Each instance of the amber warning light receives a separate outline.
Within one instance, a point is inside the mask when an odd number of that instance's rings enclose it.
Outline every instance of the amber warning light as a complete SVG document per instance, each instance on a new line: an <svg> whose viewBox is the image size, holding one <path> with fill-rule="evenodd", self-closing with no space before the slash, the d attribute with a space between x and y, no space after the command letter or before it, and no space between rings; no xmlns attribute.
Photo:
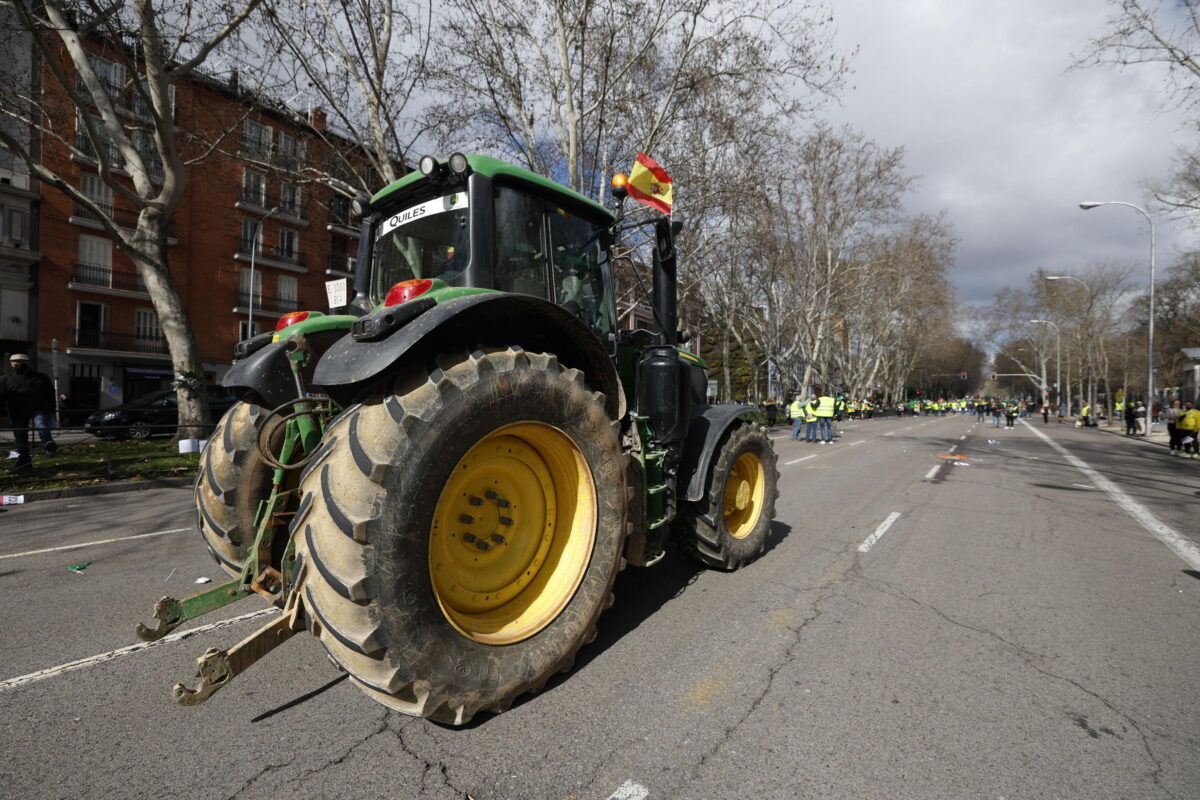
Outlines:
<svg viewBox="0 0 1200 800"><path fill-rule="evenodd" d="M628 179L626 175L621 173L613 174L611 185L612 191L615 197L624 198L627 194L627 189Z"/></svg>
<svg viewBox="0 0 1200 800"><path fill-rule="evenodd" d="M309 311L299 311L295 312L291 312L280 317L275 326L275 330L279 331L296 323L306 320L309 316Z"/></svg>

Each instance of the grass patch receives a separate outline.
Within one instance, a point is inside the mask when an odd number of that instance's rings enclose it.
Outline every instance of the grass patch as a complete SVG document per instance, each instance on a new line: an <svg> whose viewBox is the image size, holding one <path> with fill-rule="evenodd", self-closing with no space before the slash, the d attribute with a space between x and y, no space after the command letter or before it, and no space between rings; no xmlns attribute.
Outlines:
<svg viewBox="0 0 1200 800"><path fill-rule="evenodd" d="M198 453L180 454L175 440L166 439L154 441L101 441L59 446L57 455L53 457L42 455L40 447L33 447L33 467L12 473L0 472L0 493L16 494L27 491L94 485L117 481L146 480L193 475L198 462ZM17 462L11 460L0 463L0 470L5 470Z"/></svg>

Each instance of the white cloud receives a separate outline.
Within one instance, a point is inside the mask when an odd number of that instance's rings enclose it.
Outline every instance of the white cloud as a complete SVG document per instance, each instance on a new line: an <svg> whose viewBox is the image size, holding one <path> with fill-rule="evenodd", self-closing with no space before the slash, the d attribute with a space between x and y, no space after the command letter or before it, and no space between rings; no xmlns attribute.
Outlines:
<svg viewBox="0 0 1200 800"><path fill-rule="evenodd" d="M824 115L835 123L849 123L882 145L906 147L908 172L922 177L906 204L909 213L947 211L961 241L953 277L963 301L984 304L1000 287L1021 285L1037 266L1069 273L1098 260L1130 261L1148 269L1149 237L1143 217L1128 208L1077 209L1082 200L1121 200L1145 205L1147 181L1167 176L1175 149L1191 139L1180 112L1162 110L1166 93L1156 68L1067 70L1073 58L1102 30L1111 8L1098 0L1008 0L1004 2L835 0L839 49L860 48L841 106L827 107ZM1159 268L1169 263L1172 249L1192 241L1187 226L1156 218Z"/></svg>

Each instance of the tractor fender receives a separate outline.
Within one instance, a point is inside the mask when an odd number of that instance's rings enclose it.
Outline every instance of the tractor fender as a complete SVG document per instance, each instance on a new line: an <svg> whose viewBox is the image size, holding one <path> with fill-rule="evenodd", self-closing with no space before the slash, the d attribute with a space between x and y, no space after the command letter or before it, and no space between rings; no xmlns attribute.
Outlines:
<svg viewBox="0 0 1200 800"><path fill-rule="evenodd" d="M593 332L580 320L559 306L540 298L529 295L496 292L466 295L439 303L384 338L376 341L359 341L350 336L343 337L330 348L316 365L312 381L340 401L347 402L369 383L386 374L405 357L414 353L424 354L454 346L471 346L483 344L518 345L528 350L554 354L563 365L581 370L590 386L604 394L606 409L614 420L625 414L625 400L613 361Z"/></svg>
<svg viewBox="0 0 1200 800"><path fill-rule="evenodd" d="M262 398L268 408L274 408L296 398L296 386L288 360L288 341L282 341L268 344L250 355L234 363L221 379L221 385L228 388L252 390Z"/></svg>
<svg viewBox="0 0 1200 800"><path fill-rule="evenodd" d="M742 420L758 420L761 414L753 407L733 404L693 406L679 467L679 486L686 487L685 497L689 501L699 501L704 497L705 487L712 458L724 434Z"/></svg>
<svg viewBox="0 0 1200 800"><path fill-rule="evenodd" d="M313 365L332 344L347 334L346 318L321 317L308 330L291 335L287 339L269 343L234 363L221 380L221 385L228 388L247 388L259 395L268 408L274 408L297 399L297 384L288 356L298 348L307 349L310 355L303 360L300 369L301 381L306 386L312 386Z"/></svg>

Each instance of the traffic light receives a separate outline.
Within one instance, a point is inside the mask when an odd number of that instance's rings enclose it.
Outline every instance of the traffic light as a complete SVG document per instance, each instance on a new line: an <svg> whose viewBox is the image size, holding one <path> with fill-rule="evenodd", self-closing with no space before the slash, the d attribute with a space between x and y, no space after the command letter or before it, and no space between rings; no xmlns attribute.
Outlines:
<svg viewBox="0 0 1200 800"><path fill-rule="evenodd" d="M966 379L967 381L968 372L964 371L960 373L960 379L965 381Z"/></svg>
<svg viewBox="0 0 1200 800"><path fill-rule="evenodd" d="M990 373L991 380L995 381L997 377L997 373L993 371L993 372Z"/></svg>

